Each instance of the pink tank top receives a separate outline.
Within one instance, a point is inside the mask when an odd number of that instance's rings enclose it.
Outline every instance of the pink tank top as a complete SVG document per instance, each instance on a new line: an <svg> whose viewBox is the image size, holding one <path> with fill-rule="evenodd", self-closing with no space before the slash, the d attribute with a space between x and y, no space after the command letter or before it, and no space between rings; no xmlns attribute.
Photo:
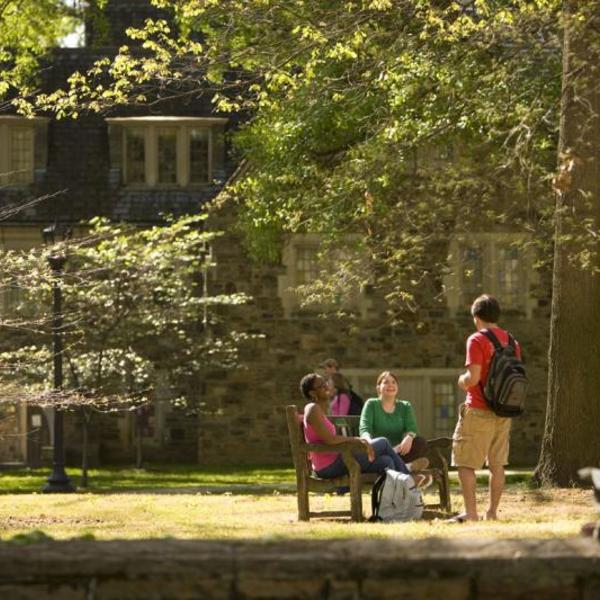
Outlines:
<svg viewBox="0 0 600 600"><path fill-rule="evenodd" d="M344 416L348 415L350 407L350 398L347 394L342 392L336 395L331 403L331 414L335 416Z"/></svg>
<svg viewBox="0 0 600 600"><path fill-rule="evenodd" d="M310 452L309 455L314 471L318 471L323 469L332 464L337 458L339 454L335 452L327 453L314 453ZM306 415L304 418L304 435L306 443L312 443L319 444L324 442L317 434L313 428L306 420ZM324 420L327 427L332 434L336 433L334 424L325 417Z"/></svg>

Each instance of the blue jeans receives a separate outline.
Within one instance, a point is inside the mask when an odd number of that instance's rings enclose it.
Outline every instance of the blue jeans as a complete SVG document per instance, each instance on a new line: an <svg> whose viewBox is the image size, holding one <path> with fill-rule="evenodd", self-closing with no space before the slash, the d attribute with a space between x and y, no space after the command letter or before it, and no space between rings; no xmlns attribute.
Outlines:
<svg viewBox="0 0 600 600"><path fill-rule="evenodd" d="M394 450L387 439L383 437L372 439L371 444L375 453L375 460L370 463L366 452L352 452L359 465L362 473L384 473L386 469L392 469L403 473L408 474L409 472L404 462ZM315 472L318 477L326 479L333 478L348 474L347 468L343 461L341 453L333 463L320 470Z"/></svg>

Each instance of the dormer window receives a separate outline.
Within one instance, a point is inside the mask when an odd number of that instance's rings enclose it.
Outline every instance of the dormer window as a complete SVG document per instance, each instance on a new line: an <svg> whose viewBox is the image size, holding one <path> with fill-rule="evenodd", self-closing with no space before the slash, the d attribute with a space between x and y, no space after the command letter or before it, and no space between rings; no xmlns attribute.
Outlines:
<svg viewBox="0 0 600 600"><path fill-rule="evenodd" d="M48 119L44 118L27 118L9 115L0 116L0 186L19 186L33 183L36 168L45 168L46 156L46 131Z"/></svg>
<svg viewBox="0 0 600 600"><path fill-rule="evenodd" d="M221 118L187 117L131 117L133 118L107 118L111 143L111 166L120 171L120 179L126 186L173 187L201 186L209 184L223 176L223 127L228 120Z"/></svg>

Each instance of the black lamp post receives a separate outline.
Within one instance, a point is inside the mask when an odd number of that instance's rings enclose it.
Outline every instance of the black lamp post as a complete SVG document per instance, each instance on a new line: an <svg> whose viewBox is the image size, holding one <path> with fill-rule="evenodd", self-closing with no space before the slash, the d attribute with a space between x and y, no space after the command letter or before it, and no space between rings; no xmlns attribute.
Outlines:
<svg viewBox="0 0 600 600"><path fill-rule="evenodd" d="M47 260L53 274L53 320L52 324L53 344L53 388L58 393L63 387L63 347L62 330L63 324L61 279L67 258L65 254L51 252ZM58 405L54 405L54 414L53 470L42 491L46 493L64 493L76 491L65 471L64 462L63 417L63 412ZM56 226L49 226L42 231L43 240L46 245L52 246L55 241Z"/></svg>

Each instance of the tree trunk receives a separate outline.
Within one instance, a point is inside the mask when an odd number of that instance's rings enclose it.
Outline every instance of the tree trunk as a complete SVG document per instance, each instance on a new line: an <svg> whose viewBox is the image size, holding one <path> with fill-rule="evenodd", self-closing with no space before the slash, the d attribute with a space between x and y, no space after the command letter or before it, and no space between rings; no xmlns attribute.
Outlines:
<svg viewBox="0 0 600 600"><path fill-rule="evenodd" d="M577 470L582 467L600 464L600 274L599 247L597 234L600 223L600 97L598 90L600 79L600 0L564 3L565 29L563 67L563 91L561 108L559 168L555 184L557 190L555 244L547 410L540 460L536 472L538 482L567 487L578 481ZM578 22L572 15L585 4L586 18Z"/></svg>

